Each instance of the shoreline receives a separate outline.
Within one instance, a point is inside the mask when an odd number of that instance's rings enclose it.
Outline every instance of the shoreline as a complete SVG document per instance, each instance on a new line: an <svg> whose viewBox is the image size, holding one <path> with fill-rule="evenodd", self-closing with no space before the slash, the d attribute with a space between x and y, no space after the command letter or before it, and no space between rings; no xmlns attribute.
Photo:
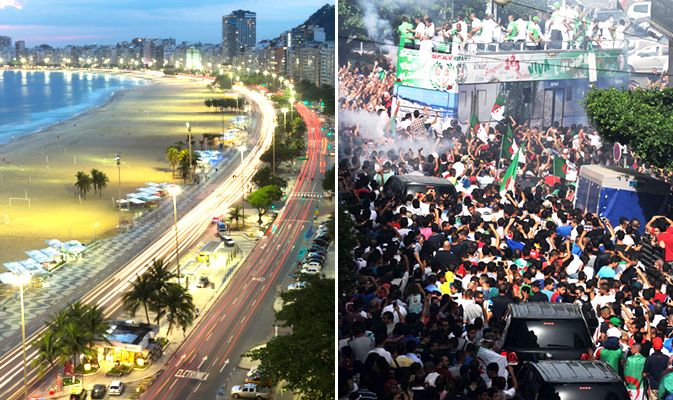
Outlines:
<svg viewBox="0 0 673 400"><path fill-rule="evenodd" d="M152 83L156 77L152 76L133 76L132 78L146 81L143 83L128 87L123 87L119 88L106 97L104 101L100 104L94 104L90 107L84 110L71 115L63 120L48 123L35 130L18 135L11 136L7 142L0 142L0 146L17 141L27 136L46 131L50 128L61 123L66 123L97 109L105 106L113 102L118 95L122 92L131 89L152 84ZM24 71L31 72L54 73L58 72L63 73L73 72L80 73L90 73L100 75L118 75L113 71L106 71L70 70L54 70L6 69L0 69L0 72L7 71L15 71L19 72ZM58 108L48 112L58 111Z"/></svg>
<svg viewBox="0 0 673 400"><path fill-rule="evenodd" d="M223 94L210 92L197 82L145 75L147 83L118 90L105 103L70 118L0 145L0 237L5 245L0 248L0 263L25 260L24 251L46 248L44 241L55 238L64 241L75 239L85 244L118 234L118 209L112 206L121 186L122 198L148 182L184 184L182 179L172 177L172 168L165 158L165 149L179 141L186 141L185 120L192 121L192 139L195 143L194 149L200 149L201 133L221 132L222 116L218 113L208 113L202 99L219 97ZM92 190L80 201L74 187L76 171L88 172L96 168L108 176L109 182L102 192L94 194ZM125 164L120 170L104 163L104 159L117 152L122 153ZM225 128L231 125L232 114L225 114ZM123 212L125 218L131 222L134 212ZM5 225L5 215L10 221ZM10 198L17 199L10 205Z"/></svg>

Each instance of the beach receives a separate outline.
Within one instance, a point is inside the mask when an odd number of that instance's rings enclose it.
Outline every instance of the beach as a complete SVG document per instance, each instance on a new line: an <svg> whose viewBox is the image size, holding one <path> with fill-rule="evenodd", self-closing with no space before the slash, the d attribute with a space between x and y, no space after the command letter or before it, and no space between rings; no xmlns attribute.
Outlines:
<svg viewBox="0 0 673 400"><path fill-rule="evenodd" d="M182 179L173 178L172 168L165 158L166 148L178 141L188 142L186 123L190 121L194 149L201 150L202 133L219 133L222 129L222 114L208 111L204 104L204 99L221 97L222 94L210 92L206 86L194 81L165 77L152 77L136 73L136 77L148 79L147 84L118 91L108 103L77 116L0 146L0 264L27 259L25 251L46 248L45 240L58 239L64 242L73 239L86 244L118 233L119 212L112 202L118 198L120 182L122 198L149 182L182 183ZM80 203L78 190L74 187L77 171L83 171L90 175L92 168L105 172L110 181L101 194L90 191ZM122 154L123 165L118 169L113 160L117 152ZM224 127L229 128L232 114L225 114ZM127 221L132 221L133 212L122 212ZM0 272L7 271L0 265Z"/></svg>

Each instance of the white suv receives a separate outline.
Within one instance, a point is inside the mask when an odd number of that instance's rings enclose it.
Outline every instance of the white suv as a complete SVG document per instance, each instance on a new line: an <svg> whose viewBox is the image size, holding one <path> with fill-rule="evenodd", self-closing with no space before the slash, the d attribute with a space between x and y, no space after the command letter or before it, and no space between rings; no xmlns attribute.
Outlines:
<svg viewBox="0 0 673 400"><path fill-rule="evenodd" d="M110 384L109 391L109 395L111 396L115 395L116 396L121 396L123 392L125 387L123 382L119 381L114 381Z"/></svg>

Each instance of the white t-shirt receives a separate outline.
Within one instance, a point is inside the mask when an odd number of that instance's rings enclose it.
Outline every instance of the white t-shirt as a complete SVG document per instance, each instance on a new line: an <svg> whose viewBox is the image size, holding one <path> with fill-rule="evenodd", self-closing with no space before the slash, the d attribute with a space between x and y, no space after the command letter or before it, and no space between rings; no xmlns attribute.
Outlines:
<svg viewBox="0 0 673 400"><path fill-rule="evenodd" d="M496 22L491 19L487 19L482 22L482 30L480 36L480 41L483 43L493 43L493 36L495 29L499 26Z"/></svg>

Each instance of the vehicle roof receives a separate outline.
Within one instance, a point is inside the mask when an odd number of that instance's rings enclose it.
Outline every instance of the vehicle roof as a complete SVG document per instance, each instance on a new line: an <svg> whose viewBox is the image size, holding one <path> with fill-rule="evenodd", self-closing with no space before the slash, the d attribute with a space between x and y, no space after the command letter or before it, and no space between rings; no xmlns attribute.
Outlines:
<svg viewBox="0 0 673 400"><path fill-rule="evenodd" d="M120 381L112 381L110 385L112 386L113 385L119 385L123 383Z"/></svg>
<svg viewBox="0 0 673 400"><path fill-rule="evenodd" d="M101 384L97 384L92 387L94 388L102 388L106 386Z"/></svg>
<svg viewBox="0 0 673 400"><path fill-rule="evenodd" d="M510 305L511 309L512 317L517 318L536 319L540 317L558 319L573 319L582 318L582 314L580 308L574 304L566 303L531 302L530 302L515 304Z"/></svg>
<svg viewBox="0 0 673 400"><path fill-rule="evenodd" d="M531 366L537 370L546 382L555 383L571 383L575 382L579 383L588 382L606 383L621 382L619 375L606 363L602 361L592 360L582 361L575 360L571 361L541 361L536 363L528 362L527 365Z"/></svg>

